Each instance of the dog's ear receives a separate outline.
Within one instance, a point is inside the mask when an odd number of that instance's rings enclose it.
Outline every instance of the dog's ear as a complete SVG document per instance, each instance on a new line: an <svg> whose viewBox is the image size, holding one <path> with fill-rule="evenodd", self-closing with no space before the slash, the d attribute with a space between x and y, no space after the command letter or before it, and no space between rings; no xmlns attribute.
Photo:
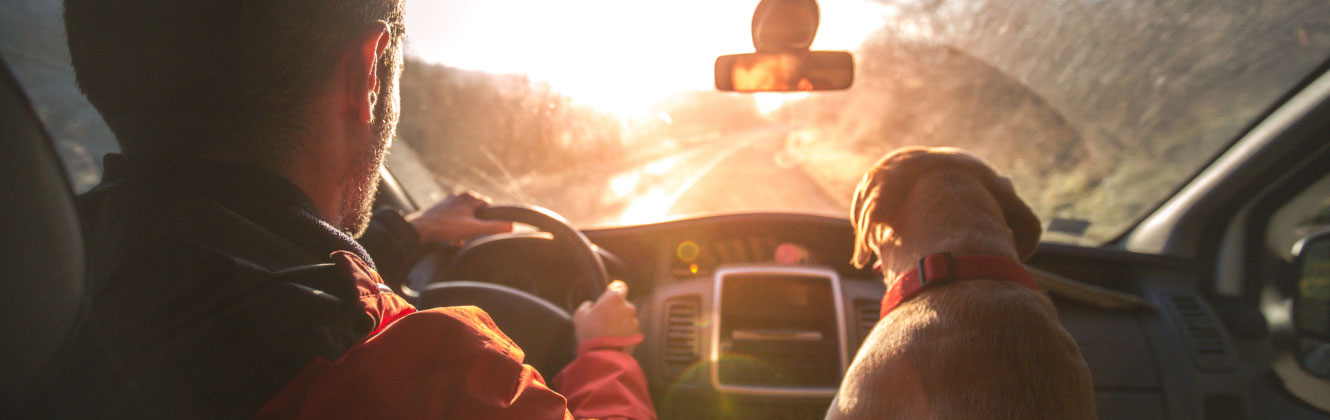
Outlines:
<svg viewBox="0 0 1330 420"><path fill-rule="evenodd" d="M1006 222L1013 233L1013 238L1019 258L1024 261L1030 258L1037 249L1042 232L1042 224L1030 207L1016 194L1012 182L1008 178L995 175L994 180L990 184L990 190L999 203L1004 215Z"/></svg>
<svg viewBox="0 0 1330 420"><path fill-rule="evenodd" d="M872 239L872 225L875 219L874 214L877 210L878 192L876 178L876 169L864 175L857 187L852 201L850 218L855 234L855 245L851 262L855 268L862 268L868 264L872 257L874 250L871 243Z"/></svg>
<svg viewBox="0 0 1330 420"><path fill-rule="evenodd" d="M855 231L855 248L851 262L857 269L868 265L874 255L877 245L889 235L891 230L892 218L905 197L909 185L889 179L891 154L862 178L855 192L851 207L851 222Z"/></svg>
<svg viewBox="0 0 1330 420"><path fill-rule="evenodd" d="M910 173L920 172L919 168L907 162L932 153L932 149L921 147L903 147L889 153L878 161L871 170L864 175L856 189L851 207L851 221L856 235L854 252L851 262L856 268L862 268L870 262L878 245L890 235L892 219L909 192L910 183L900 181L914 179Z"/></svg>

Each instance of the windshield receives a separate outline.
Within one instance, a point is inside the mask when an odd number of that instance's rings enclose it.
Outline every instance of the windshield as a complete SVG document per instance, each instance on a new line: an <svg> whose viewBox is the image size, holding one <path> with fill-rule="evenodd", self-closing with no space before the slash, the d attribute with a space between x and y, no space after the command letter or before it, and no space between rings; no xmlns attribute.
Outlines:
<svg viewBox="0 0 1330 420"><path fill-rule="evenodd" d="M846 217L853 186L868 167L889 150L906 145L957 146L974 152L1008 175L1050 229L1047 240L1094 245L1113 239L1158 205L1322 63L1330 52L1330 2L1177 1L1171 2L1073 0L1020 2L969 0L878 2L863 0L821 1L822 24L813 48L852 50L856 57L856 82L848 91L806 94L737 94L714 92L712 66L717 55L752 51L749 24L756 1L628 1L449 0L409 2L408 60L402 82L403 114L389 167L409 172L403 156L424 165L402 181L410 191L427 183L476 190L499 201L544 205L583 227L645 223L702 213L762 211L796 212Z"/></svg>

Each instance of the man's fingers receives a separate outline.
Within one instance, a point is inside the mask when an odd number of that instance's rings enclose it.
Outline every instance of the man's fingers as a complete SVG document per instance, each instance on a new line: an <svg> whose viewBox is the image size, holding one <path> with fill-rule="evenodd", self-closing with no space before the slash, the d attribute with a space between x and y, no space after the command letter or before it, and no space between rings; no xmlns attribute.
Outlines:
<svg viewBox="0 0 1330 420"><path fill-rule="evenodd" d="M617 280L610 283L593 305L584 302L574 315L575 331L578 335L578 343L597 337L630 337L641 333L639 320L636 315L636 306L627 300L628 287L626 283ZM624 350L631 351L631 346Z"/></svg>
<svg viewBox="0 0 1330 420"><path fill-rule="evenodd" d="M576 310L574 314L580 314L590 312L593 304L589 301L583 301Z"/></svg>
<svg viewBox="0 0 1330 420"><path fill-rule="evenodd" d="M626 298L628 290L627 286L624 282L617 280L610 283L597 301L598 306L602 302L626 302Z"/></svg>
<svg viewBox="0 0 1330 420"><path fill-rule="evenodd" d="M455 193L453 196L461 200L474 200L478 199L478 194L472 191L468 190L463 190Z"/></svg>
<svg viewBox="0 0 1330 420"><path fill-rule="evenodd" d="M489 204L488 202L478 199L474 197L467 197L463 202L469 209L473 211L481 209L488 206Z"/></svg>
<svg viewBox="0 0 1330 420"><path fill-rule="evenodd" d="M492 203L492 200L488 197L472 191L462 191L454 196L464 204L471 208L476 209L482 208Z"/></svg>
<svg viewBox="0 0 1330 420"><path fill-rule="evenodd" d="M607 303L614 304L620 304L626 301L625 294L611 290L606 290L597 300L596 305L599 305Z"/></svg>
<svg viewBox="0 0 1330 420"><path fill-rule="evenodd" d="M613 280L607 287L607 291L616 292L624 296L628 295L628 287L626 283L620 280Z"/></svg>
<svg viewBox="0 0 1330 420"><path fill-rule="evenodd" d="M485 235L511 232L513 228L512 222L504 221L477 220L470 221L463 226L465 226L463 233L466 237L470 237L478 235Z"/></svg>
<svg viewBox="0 0 1330 420"><path fill-rule="evenodd" d="M480 233L489 234L495 234L512 232L514 228L512 222L506 221L484 221L481 228L482 232Z"/></svg>

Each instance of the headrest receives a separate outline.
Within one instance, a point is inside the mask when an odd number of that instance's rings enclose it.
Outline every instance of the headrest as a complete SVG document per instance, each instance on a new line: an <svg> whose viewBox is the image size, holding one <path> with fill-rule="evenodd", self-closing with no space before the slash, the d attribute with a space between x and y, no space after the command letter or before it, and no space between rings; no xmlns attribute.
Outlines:
<svg viewBox="0 0 1330 420"><path fill-rule="evenodd" d="M0 215L0 303L0 328L5 338L0 341L0 361L5 364L4 374L0 374L0 404L8 405L23 397L63 356L79 322L85 296L85 260L82 230L75 207L74 198L61 163L33 110L4 63L0 62L0 132Z"/></svg>

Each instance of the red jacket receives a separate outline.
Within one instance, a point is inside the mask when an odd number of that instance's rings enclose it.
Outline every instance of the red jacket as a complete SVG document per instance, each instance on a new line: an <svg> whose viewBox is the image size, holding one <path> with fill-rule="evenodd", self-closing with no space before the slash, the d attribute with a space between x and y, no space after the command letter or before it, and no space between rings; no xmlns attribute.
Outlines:
<svg viewBox="0 0 1330 420"><path fill-rule="evenodd" d="M335 361L317 360L306 367L261 409L258 418L293 418L316 419L345 418L550 419L656 419L655 412L647 392L645 376L633 356L622 351L604 349L596 343L582 343L578 357L551 382L562 394L553 391L535 369L522 363L525 354L497 328L487 314L475 307L453 307L418 311L395 294L382 291L380 276L359 258L344 251L332 255L336 264L355 278L364 310L376 321L377 329Z"/></svg>

